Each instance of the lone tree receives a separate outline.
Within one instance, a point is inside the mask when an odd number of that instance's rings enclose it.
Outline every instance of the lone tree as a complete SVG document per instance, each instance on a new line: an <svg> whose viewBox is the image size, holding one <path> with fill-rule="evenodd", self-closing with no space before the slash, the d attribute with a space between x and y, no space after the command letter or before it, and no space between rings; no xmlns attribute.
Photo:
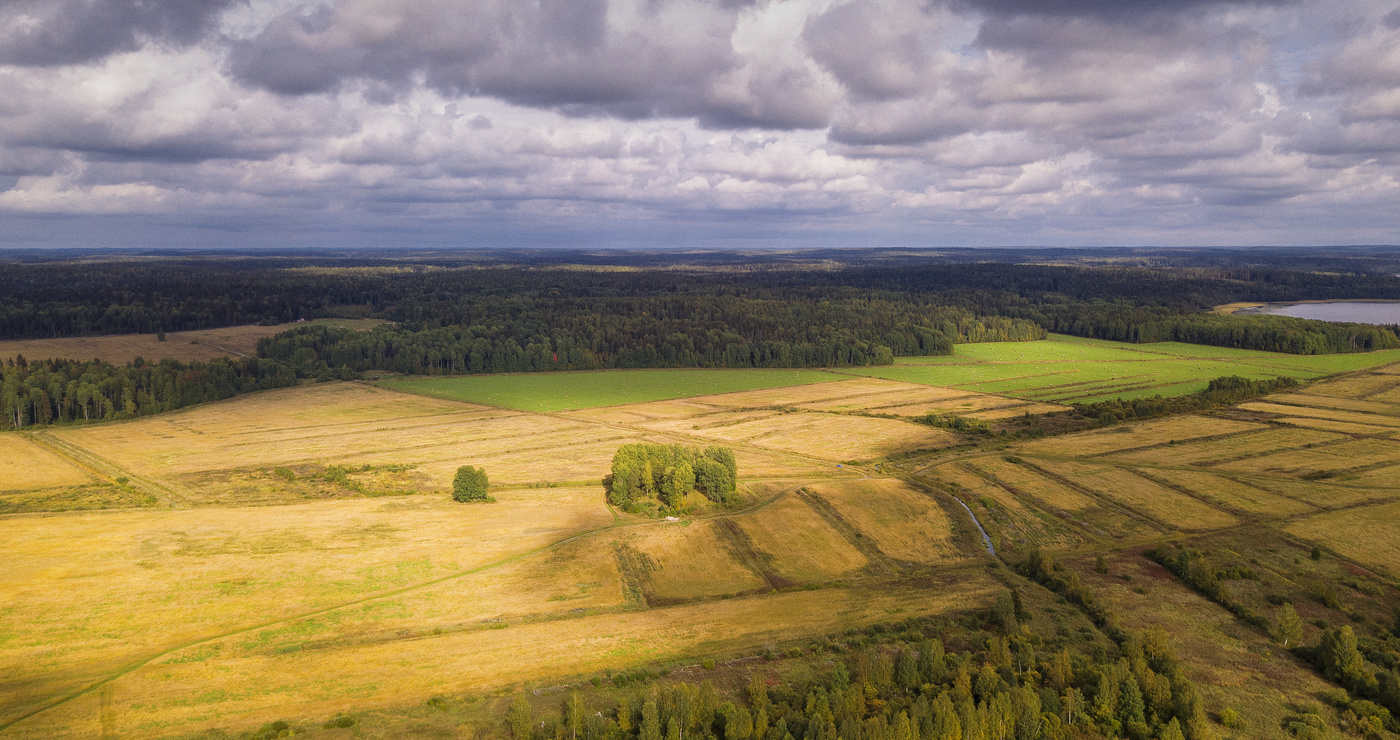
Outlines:
<svg viewBox="0 0 1400 740"><path fill-rule="evenodd" d="M456 473L453 482L453 499L459 502L481 501L490 502L496 500L488 494L488 480L485 470L471 466L460 466Z"/></svg>

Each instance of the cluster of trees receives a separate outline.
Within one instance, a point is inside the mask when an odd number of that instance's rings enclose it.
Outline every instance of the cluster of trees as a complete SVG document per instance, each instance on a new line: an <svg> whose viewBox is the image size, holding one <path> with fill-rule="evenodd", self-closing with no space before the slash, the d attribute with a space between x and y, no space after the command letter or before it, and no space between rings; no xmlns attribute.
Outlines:
<svg viewBox="0 0 1400 740"><path fill-rule="evenodd" d="M1298 381L1287 377L1257 380L1234 376L1226 376L1209 381L1207 388L1199 393L1173 397L1158 396L1130 400L1114 399L1099 402L1075 404L1076 413L1110 423L1126 420L1152 418L1174 414L1197 412L1233 405L1261 396L1295 387Z"/></svg>
<svg viewBox="0 0 1400 740"><path fill-rule="evenodd" d="M63 422L122 419L169 411L194 404L225 399L243 393L297 385L297 374L290 368L275 361L254 358L238 359L217 358L212 361L183 363L167 359L154 364L137 360L122 367L99 361L52 360L29 362L19 356L0 365L0 430Z"/></svg>
<svg viewBox="0 0 1400 740"><path fill-rule="evenodd" d="M630 511L648 502L656 501L670 510L682 510L686 495L698 491L714 502L725 504L731 501L736 490L737 464L732 448L714 446L703 448L646 443L622 445L615 454L612 462L608 501Z"/></svg>
<svg viewBox="0 0 1400 740"><path fill-rule="evenodd" d="M524 697L515 699L505 720L514 740L685 740L1030 740L1123 737L1139 740L1204 740L1217 737L1196 689L1184 673L1165 633L1160 628L1127 634L1116 655L1102 649L1084 652L1066 645L1054 646L1004 613L998 633L944 627L936 630L898 629L901 641L840 654L861 639L828 645L837 652L813 680L774 681L765 671L752 673L746 688L733 697L721 696L708 680L698 686L683 682L653 684L641 692L626 692L615 706L599 712L575 692L565 701L560 718L538 717ZM614 686L626 685L614 675Z"/></svg>
<svg viewBox="0 0 1400 740"><path fill-rule="evenodd" d="M494 502L495 498L488 494L488 478L485 469L465 465L459 467L454 476L452 496L455 501L462 502Z"/></svg>

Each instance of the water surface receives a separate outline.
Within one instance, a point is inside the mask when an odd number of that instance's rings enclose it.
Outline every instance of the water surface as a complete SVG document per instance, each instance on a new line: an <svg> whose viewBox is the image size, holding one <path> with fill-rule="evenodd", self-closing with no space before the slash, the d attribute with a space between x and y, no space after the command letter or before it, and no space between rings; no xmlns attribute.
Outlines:
<svg viewBox="0 0 1400 740"><path fill-rule="evenodd" d="M1352 301L1324 303L1306 303L1269 306L1259 312L1309 319L1337 322L1347 322L1383 325L1400 324L1400 302Z"/></svg>

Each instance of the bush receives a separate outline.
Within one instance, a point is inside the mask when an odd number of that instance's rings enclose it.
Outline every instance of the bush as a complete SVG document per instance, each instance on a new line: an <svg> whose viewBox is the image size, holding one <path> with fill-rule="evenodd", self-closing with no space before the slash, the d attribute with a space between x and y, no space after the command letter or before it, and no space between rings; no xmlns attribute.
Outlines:
<svg viewBox="0 0 1400 740"><path fill-rule="evenodd" d="M1236 729L1241 729L1244 725L1243 719L1240 716L1237 711L1232 708L1226 708L1221 712L1220 719L1220 723L1227 728Z"/></svg>
<svg viewBox="0 0 1400 740"><path fill-rule="evenodd" d="M488 480L485 470L469 466L461 466L454 477L453 484L453 499L459 502L482 501L492 503L495 499L488 494Z"/></svg>
<svg viewBox="0 0 1400 740"><path fill-rule="evenodd" d="M352 727L356 724L356 720L352 717L343 715L327 721L323 726L326 729L341 728L347 728Z"/></svg>

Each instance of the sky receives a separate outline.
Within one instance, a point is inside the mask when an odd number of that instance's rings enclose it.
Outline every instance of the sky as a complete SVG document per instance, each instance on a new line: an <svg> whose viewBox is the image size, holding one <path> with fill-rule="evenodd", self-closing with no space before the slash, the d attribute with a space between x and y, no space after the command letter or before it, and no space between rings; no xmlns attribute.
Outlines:
<svg viewBox="0 0 1400 740"><path fill-rule="evenodd" d="M739 248L771 247L1312 245L1400 244L1400 0L1149 0L6 0L0 7L0 247L526 247Z"/></svg>

